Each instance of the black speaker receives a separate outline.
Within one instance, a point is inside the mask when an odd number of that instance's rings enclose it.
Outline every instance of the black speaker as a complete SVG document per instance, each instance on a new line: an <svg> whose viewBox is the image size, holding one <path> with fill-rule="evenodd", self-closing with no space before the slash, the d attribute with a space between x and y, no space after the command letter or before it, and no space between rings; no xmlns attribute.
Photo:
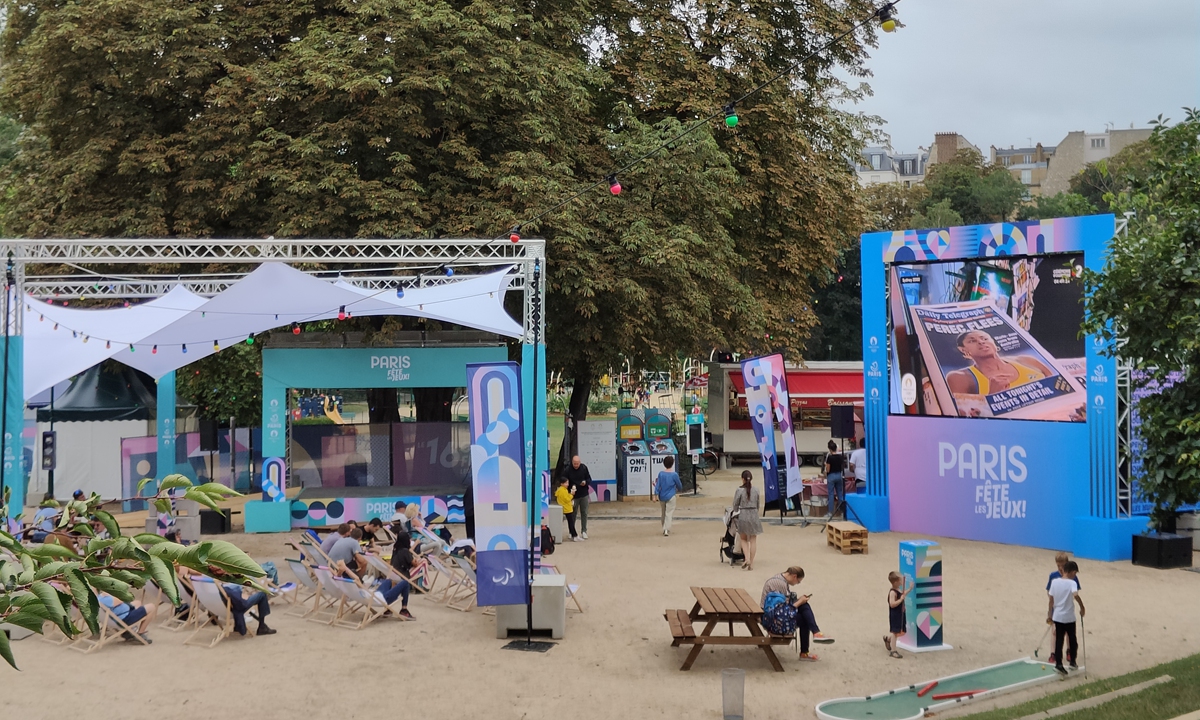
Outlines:
<svg viewBox="0 0 1200 720"><path fill-rule="evenodd" d="M834 405L830 407L831 413L831 437L839 439L854 439L855 434L853 406L845 405Z"/></svg>
<svg viewBox="0 0 1200 720"><path fill-rule="evenodd" d="M214 452L219 450L218 433L218 426L217 421L201 419L199 422L200 450L206 452Z"/></svg>

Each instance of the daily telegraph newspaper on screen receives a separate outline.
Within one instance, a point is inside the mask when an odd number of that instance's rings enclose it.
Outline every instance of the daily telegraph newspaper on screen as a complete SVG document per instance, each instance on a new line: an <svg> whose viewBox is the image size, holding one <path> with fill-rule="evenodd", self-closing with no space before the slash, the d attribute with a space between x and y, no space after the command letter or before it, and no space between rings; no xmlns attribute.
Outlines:
<svg viewBox="0 0 1200 720"><path fill-rule="evenodd" d="M1070 421L1085 421L1086 394L1080 383L1025 330L1014 320L997 309L991 300L981 300L935 305L914 305L910 307L913 325L936 401L943 415Z"/></svg>

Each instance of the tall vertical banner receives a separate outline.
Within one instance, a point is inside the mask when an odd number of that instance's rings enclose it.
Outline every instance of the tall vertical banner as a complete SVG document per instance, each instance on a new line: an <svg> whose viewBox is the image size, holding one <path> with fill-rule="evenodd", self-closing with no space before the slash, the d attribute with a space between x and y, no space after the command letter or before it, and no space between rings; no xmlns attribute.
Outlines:
<svg viewBox="0 0 1200 720"><path fill-rule="evenodd" d="M774 424L778 423L784 447L787 479L786 496L790 497L801 493L803 489L795 437L791 421L790 398L787 387L785 365L782 355L776 354L741 361L741 369L746 391L747 404L751 423L758 445L764 470L764 497L767 502L779 500L778 472L774 432Z"/></svg>
<svg viewBox="0 0 1200 720"><path fill-rule="evenodd" d="M528 596L529 549L528 506L525 478L526 457L521 396L521 368L516 362L467 364L467 392L471 445L471 462L476 511L477 588L478 604L482 606L526 604Z"/></svg>

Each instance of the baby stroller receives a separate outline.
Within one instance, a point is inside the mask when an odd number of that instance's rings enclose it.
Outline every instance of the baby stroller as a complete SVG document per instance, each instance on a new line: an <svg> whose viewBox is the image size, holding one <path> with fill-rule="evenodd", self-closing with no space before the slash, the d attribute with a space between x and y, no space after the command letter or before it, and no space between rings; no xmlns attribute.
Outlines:
<svg viewBox="0 0 1200 720"><path fill-rule="evenodd" d="M729 507L724 510L725 531L721 539L720 556L722 564L727 558L730 563L731 567L744 561L744 554L737 549L737 537L733 530L733 522L737 518L738 514Z"/></svg>

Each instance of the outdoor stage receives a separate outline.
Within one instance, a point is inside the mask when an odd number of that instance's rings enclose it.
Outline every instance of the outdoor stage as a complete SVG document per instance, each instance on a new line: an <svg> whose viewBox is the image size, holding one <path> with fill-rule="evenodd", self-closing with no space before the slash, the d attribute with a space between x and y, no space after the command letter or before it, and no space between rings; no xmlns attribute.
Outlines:
<svg viewBox="0 0 1200 720"><path fill-rule="evenodd" d="M423 519L433 522L464 522L463 492L448 493L445 488L427 487L388 487L351 487L305 488L290 502L291 528L300 528L334 526L352 520L363 522L378 517L386 522L394 513L396 502L418 503Z"/></svg>

